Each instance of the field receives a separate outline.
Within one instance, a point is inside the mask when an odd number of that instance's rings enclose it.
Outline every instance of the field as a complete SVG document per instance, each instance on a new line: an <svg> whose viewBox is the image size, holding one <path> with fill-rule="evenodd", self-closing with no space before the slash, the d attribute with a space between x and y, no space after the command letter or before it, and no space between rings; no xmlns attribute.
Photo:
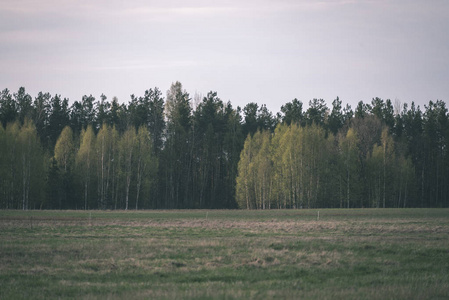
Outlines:
<svg viewBox="0 0 449 300"><path fill-rule="evenodd" d="M0 211L0 299L50 299L54 298L93 299L101 298L114 299L264 299L269 298L300 299L447 299L449 295L449 209L359 209L355 210L287 210L255 211L238 210L149 211L126 212L106 211Z"/></svg>

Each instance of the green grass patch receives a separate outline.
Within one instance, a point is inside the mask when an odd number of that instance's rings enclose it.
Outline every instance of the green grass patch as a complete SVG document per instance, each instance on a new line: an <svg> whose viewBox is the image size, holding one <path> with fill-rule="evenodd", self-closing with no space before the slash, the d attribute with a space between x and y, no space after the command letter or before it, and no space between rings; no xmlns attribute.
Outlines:
<svg viewBox="0 0 449 300"><path fill-rule="evenodd" d="M118 299L264 299L268 298L347 299L431 299L446 298L449 294L449 209L385 209L321 210L316 210L278 210L264 211L228 210L122 211L0 211L0 299L95 299L99 298Z"/></svg>

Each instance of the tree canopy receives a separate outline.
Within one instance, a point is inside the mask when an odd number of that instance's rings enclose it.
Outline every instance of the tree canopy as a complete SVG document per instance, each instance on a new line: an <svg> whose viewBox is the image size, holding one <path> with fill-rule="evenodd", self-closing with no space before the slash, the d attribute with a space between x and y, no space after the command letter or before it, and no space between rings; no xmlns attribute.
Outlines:
<svg viewBox="0 0 449 300"><path fill-rule="evenodd" d="M164 97L157 87L145 90L141 96L131 95L129 103L121 103L114 96L111 101L103 94L97 99L90 94L72 102L60 95L40 92L33 98L22 86L16 93L4 88L0 95L0 208L15 209L126 209L173 208L239 208L255 209L341 207L449 207L449 115L445 102L441 100L431 101L422 109L414 104L374 98L368 104L360 101L354 111L337 96L329 108L323 99L311 99L307 108L296 98L282 105L279 113L273 114L266 106L251 102L241 108L221 100L217 92L211 91L204 97L195 96L195 104L180 82L174 82Z"/></svg>

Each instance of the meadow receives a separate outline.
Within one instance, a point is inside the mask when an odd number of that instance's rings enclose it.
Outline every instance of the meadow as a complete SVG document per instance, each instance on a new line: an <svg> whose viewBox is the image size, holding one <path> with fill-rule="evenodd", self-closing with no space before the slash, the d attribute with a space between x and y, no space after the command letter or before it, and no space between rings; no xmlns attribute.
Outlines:
<svg viewBox="0 0 449 300"><path fill-rule="evenodd" d="M449 209L321 209L317 210L275 210L263 211L227 210L121 211L0 211L0 299L233 299L447 299L449 295Z"/></svg>

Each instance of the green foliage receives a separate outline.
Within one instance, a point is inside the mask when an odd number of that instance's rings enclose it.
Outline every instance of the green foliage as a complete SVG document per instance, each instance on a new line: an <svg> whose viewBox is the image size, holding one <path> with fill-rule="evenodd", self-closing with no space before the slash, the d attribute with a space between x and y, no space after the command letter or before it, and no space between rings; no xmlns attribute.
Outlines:
<svg viewBox="0 0 449 300"><path fill-rule="evenodd" d="M80 182L81 186L83 190L83 203L82 208L86 209L90 208L92 204L92 194L93 190L91 186L91 177L93 177L94 171L94 147L95 137L92 126L88 126L86 130L81 130L80 142L80 146L77 152L75 161L77 177Z"/></svg>
<svg viewBox="0 0 449 300"><path fill-rule="evenodd" d="M54 152L56 161L58 165L64 172L68 172L73 164L75 148L74 149L73 134L72 129L68 126L66 126L61 133L56 143Z"/></svg>
<svg viewBox="0 0 449 300"><path fill-rule="evenodd" d="M346 207L399 207L400 203L409 203L408 195L412 194L413 188L409 183L413 176L410 161L401 156L396 156L394 142L386 126L382 131L379 144L375 142L377 130L367 127L374 122L367 117L358 123L356 128L351 127L336 140L332 135L327 137L323 128L314 124L303 127L296 124L289 125L279 125L272 136L268 131L256 132L252 137L248 135L239 163L236 184L236 197L239 207L247 209L285 208ZM359 132L365 138L363 142L359 137Z"/></svg>
<svg viewBox="0 0 449 300"><path fill-rule="evenodd" d="M119 152L121 164L121 183L124 188L124 195L125 205L124 209L128 210L129 206L130 190L131 182L131 178L133 174L133 165L136 159L136 147L137 141L136 136L136 132L134 127L129 127L124 133L121 137L119 143Z"/></svg>
<svg viewBox="0 0 449 300"><path fill-rule="evenodd" d="M6 127L8 123L14 122L17 118L18 113L17 108L17 104L13 97L8 89L3 89L0 95L0 120L3 127Z"/></svg>
<svg viewBox="0 0 449 300"><path fill-rule="evenodd" d="M165 107L167 122L167 131L164 155L163 160L163 172L165 176L164 184L166 188L164 195L165 197L165 207L172 208L187 207L193 205L188 200L188 188L191 181L189 170L191 163L191 155L193 147L192 134L192 119L190 101L190 96L182 87L181 82L175 82L167 92L167 97Z"/></svg>
<svg viewBox="0 0 449 300"><path fill-rule="evenodd" d="M120 103L115 96L110 103L103 93L97 102L94 97L85 95L69 107L69 100L58 95L40 92L34 100L21 86L16 93L5 89L0 93L0 120L2 127L0 134L0 208L55 208L59 209L189 208L266 208L361 207L445 207L449 205L449 151L449 114L444 100L430 101L423 111L412 102L410 106L389 99L373 98L369 104L359 103L354 112L337 97L329 109L323 99L312 99L304 112L302 102L296 99L282 106L280 113L273 115L265 106L253 102L241 107L233 108L230 102L224 103L213 90L205 98L196 97L194 105L180 82L174 82L167 92L165 100L158 88L146 90L143 96L132 95L129 103Z"/></svg>
<svg viewBox="0 0 449 300"><path fill-rule="evenodd" d="M303 103L297 99L296 98L289 102L285 104L286 105L281 106L282 120L282 122L288 124L286 125L290 125L293 123L303 124L304 119L303 110Z"/></svg>
<svg viewBox="0 0 449 300"><path fill-rule="evenodd" d="M116 130L105 123L104 122L96 137L95 146L95 164L97 171L97 186L98 184L97 193L97 203L98 207L103 209L108 207L112 207L114 196L114 194L118 180L117 168L118 154L117 146L118 140L118 134Z"/></svg>
<svg viewBox="0 0 449 300"><path fill-rule="evenodd" d="M310 125L314 124L316 125L320 125L320 126L324 125L328 108L327 107L325 102L324 99L318 99L314 98L313 100L309 101L309 107L307 111L306 112L307 124Z"/></svg>
<svg viewBox="0 0 449 300"><path fill-rule="evenodd" d="M252 183L252 179L250 176L250 165L254 155L253 152L252 138L249 134L245 141L243 149L240 155L240 158L238 166L238 175L236 179L236 201L239 207L248 209L252 208L252 188L251 190Z"/></svg>
<svg viewBox="0 0 449 300"><path fill-rule="evenodd" d="M0 156L0 164L1 168L0 175L0 191L2 199L3 208L16 209L33 209L42 207L44 194L42 188L45 183L45 169L43 163L46 159L38 137L34 124L26 117L22 126L17 122L10 124L4 129L0 129L0 143L2 144Z"/></svg>
<svg viewBox="0 0 449 300"><path fill-rule="evenodd" d="M47 132L49 141L48 141L50 149L53 151L57 140L60 134L65 126L69 125L70 119L69 121L68 99L65 98L62 100L60 95L56 95L50 99L51 106L48 120Z"/></svg>
<svg viewBox="0 0 449 300"><path fill-rule="evenodd" d="M138 130L136 138L136 162L135 166L136 182L136 196L135 205L136 211L139 207L139 196L147 200L140 206L149 207L149 200L154 200L150 195L150 190L154 190L157 182L156 178L158 163L156 156L154 154L152 140L148 130L145 126L141 126Z"/></svg>
<svg viewBox="0 0 449 300"><path fill-rule="evenodd" d="M363 196L360 192L361 176L361 166L360 157L357 146L359 142L356 134L353 128L350 128L344 137L340 137L339 144L339 165L341 168L339 171L339 189L340 191L339 196L340 208L347 207L347 208L361 206L363 207ZM357 200L361 200L359 205Z"/></svg>

